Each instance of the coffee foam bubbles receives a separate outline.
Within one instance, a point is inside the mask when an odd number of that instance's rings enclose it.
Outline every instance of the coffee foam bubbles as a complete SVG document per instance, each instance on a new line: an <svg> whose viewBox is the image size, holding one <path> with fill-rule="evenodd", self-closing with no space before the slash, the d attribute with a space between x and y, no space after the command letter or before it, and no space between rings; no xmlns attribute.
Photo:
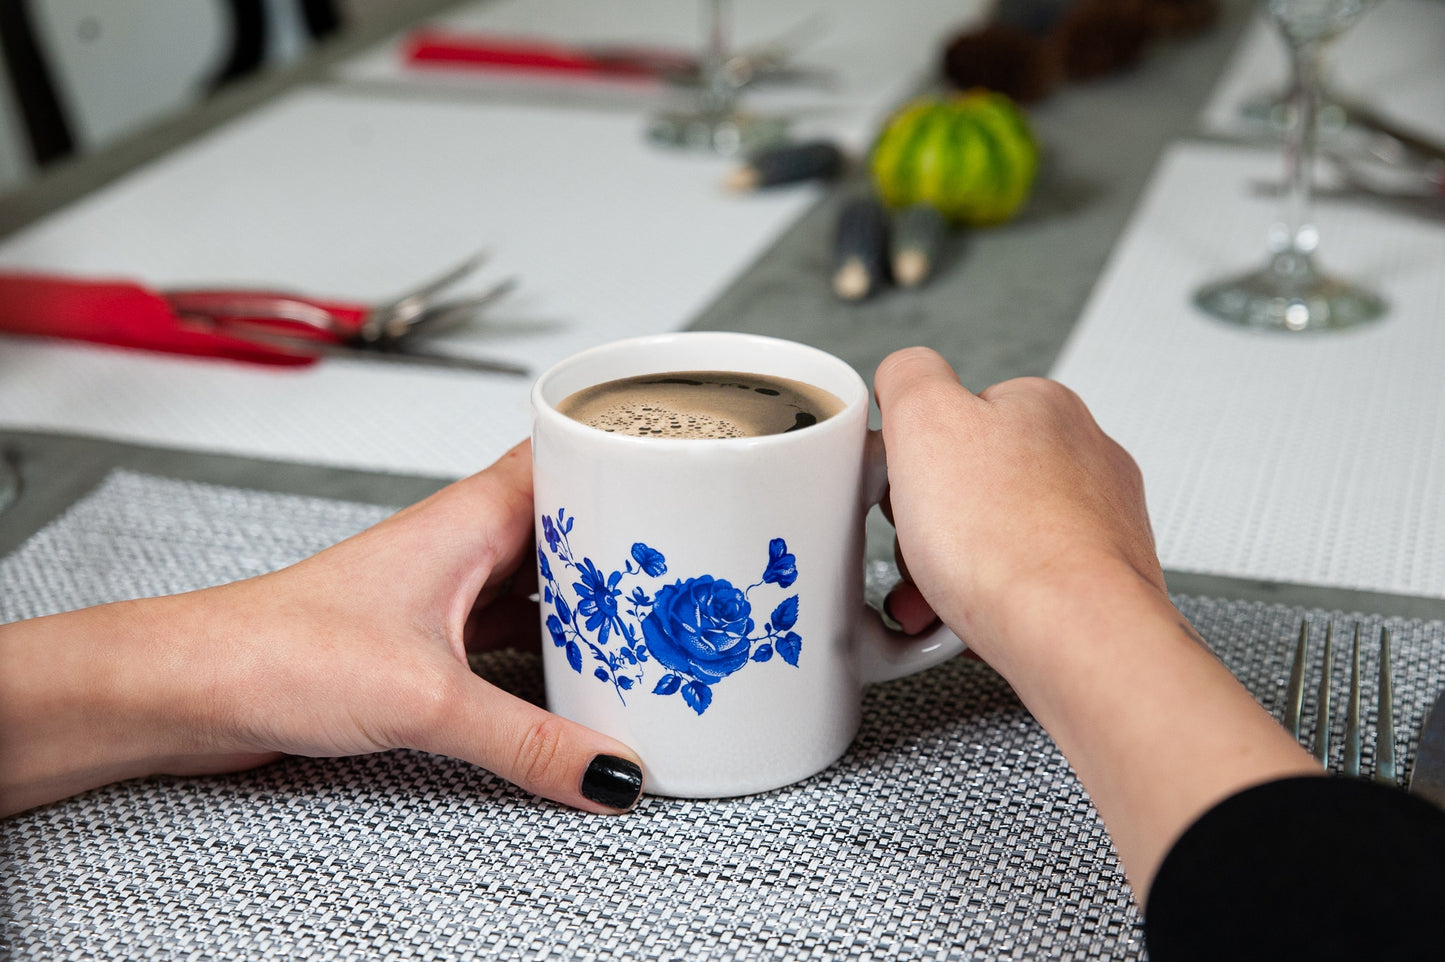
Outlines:
<svg viewBox="0 0 1445 962"><path fill-rule="evenodd" d="M731 418L695 412L687 412L657 404L647 403L622 403L576 418L589 426L613 433L662 438L689 439L713 439L746 437L752 434Z"/></svg>
<svg viewBox="0 0 1445 962"><path fill-rule="evenodd" d="M740 438L772 435L805 428L837 413L844 406L836 396L815 386L785 378L720 371L683 371L639 376L611 381L578 391L557 405L559 411L572 419L606 432L641 437L691 440Z"/></svg>

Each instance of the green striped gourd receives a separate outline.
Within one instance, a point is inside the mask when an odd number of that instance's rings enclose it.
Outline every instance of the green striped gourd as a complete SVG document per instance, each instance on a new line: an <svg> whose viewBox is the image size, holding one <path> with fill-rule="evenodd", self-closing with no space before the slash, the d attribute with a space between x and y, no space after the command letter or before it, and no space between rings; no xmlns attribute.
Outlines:
<svg viewBox="0 0 1445 962"><path fill-rule="evenodd" d="M870 169L877 191L887 204L896 208L922 203L933 206L952 222L974 225L998 224L1013 216L1028 197L1038 165L1038 148L1024 115L1008 97L996 92L979 89L942 98L924 98L906 105L893 115L875 144L870 157Z"/></svg>

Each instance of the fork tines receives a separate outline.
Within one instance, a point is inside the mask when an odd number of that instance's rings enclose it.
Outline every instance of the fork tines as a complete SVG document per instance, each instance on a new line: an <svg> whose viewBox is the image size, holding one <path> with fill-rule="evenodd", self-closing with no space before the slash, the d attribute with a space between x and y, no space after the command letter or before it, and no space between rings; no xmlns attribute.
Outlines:
<svg viewBox="0 0 1445 962"><path fill-rule="evenodd" d="M1379 671L1377 697L1377 732L1374 779L1392 785L1396 784L1389 629L1382 626L1379 637ZM1360 710L1361 688L1361 625L1355 623L1351 650L1351 674L1344 737L1343 772L1358 778L1361 768L1362 719ZM1330 759L1331 681L1333 657L1333 622L1328 622L1326 630L1317 699L1313 753L1327 767ZM1284 725L1296 739L1301 741L1301 722L1310 626L1306 619L1301 621L1285 702Z"/></svg>
<svg viewBox="0 0 1445 962"><path fill-rule="evenodd" d="M1380 639L1378 693L1378 723L1379 733L1375 753L1376 757L1375 780L1392 785L1397 785L1393 713L1392 671L1390 657L1390 631L1382 626Z"/></svg>

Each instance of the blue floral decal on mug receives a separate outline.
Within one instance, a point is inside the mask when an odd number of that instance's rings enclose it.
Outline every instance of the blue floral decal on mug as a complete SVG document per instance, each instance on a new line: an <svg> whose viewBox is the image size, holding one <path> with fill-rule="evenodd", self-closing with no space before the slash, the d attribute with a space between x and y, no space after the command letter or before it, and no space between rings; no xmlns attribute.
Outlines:
<svg viewBox="0 0 1445 962"><path fill-rule="evenodd" d="M699 716L712 704L714 685L752 662L769 662L775 655L795 668L801 655L802 639L795 631L799 602L797 593L782 598L759 631L753 613L751 593L766 584L787 590L797 578L796 559L782 538L772 538L760 581L740 590L730 582L707 574L673 581L650 591L643 585L668 573L665 557L659 550L640 542L634 544L622 569L605 573L589 558L576 556L567 540L576 520L560 508L555 515L542 517L544 545L537 547L543 603L553 609L544 622L554 645L564 649L569 665L580 674L587 660L597 681L611 684L625 705L628 691L645 689L647 675L658 675L650 693L660 696L678 695ZM567 568L574 574L571 599L563 583ZM561 579L554 571L549 555L562 564ZM631 591L624 596L624 579L632 579Z"/></svg>

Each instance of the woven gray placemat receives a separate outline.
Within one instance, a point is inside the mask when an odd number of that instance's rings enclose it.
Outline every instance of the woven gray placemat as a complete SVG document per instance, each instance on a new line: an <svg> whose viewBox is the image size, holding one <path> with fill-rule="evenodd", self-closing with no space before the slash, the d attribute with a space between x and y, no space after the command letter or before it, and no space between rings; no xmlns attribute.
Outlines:
<svg viewBox="0 0 1445 962"><path fill-rule="evenodd" d="M290 759L250 773L195 779L156 778L105 788L0 822L0 953L19 959L813 959L1138 959L1144 954L1132 899L1097 814L1063 758L997 675L979 663L960 660L868 691L859 739L837 765L799 785L755 797L718 801L648 800L625 818L586 816L532 798L490 774L443 757L401 751L339 760ZM0 622L118 598L199 587L288 564L382 517L384 509L119 473L0 563ZM1344 613L1202 598L1178 598L1184 612L1266 705L1278 714L1299 619L1347 618ZM1428 696L1445 684L1445 623L1393 620L1398 753L1410 759ZM504 652L476 666L496 683L535 700L542 698L538 661L531 655ZM1344 695L1348 644L1336 649L1336 695ZM1376 654L1367 645L1364 674L1373 685ZM1357 615L1372 636L1381 619Z"/></svg>

